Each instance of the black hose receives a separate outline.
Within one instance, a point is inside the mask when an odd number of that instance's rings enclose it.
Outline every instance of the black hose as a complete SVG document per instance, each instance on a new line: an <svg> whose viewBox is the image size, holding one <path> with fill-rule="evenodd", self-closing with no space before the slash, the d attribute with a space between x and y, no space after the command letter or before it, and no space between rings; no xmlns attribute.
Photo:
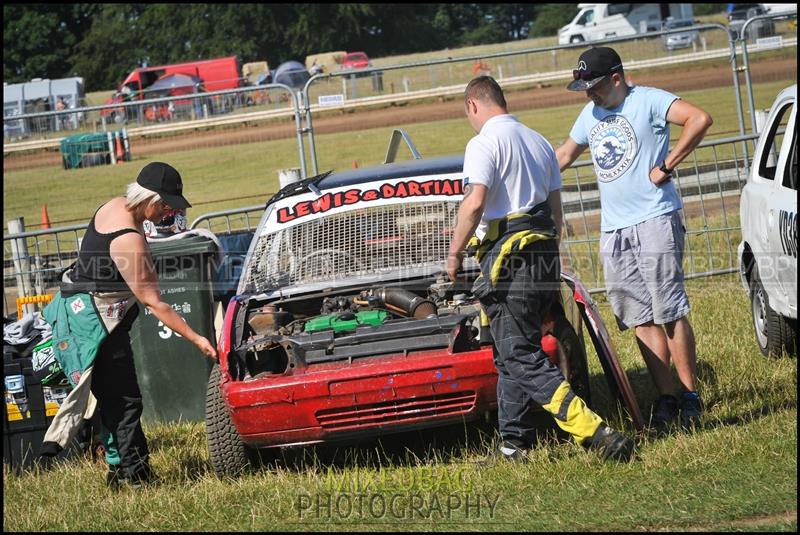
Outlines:
<svg viewBox="0 0 800 535"><path fill-rule="evenodd" d="M434 303L411 292L400 288L385 288L376 291L375 295L386 304L402 310L409 316L419 319L423 319L432 314L437 314L437 309Z"/></svg>

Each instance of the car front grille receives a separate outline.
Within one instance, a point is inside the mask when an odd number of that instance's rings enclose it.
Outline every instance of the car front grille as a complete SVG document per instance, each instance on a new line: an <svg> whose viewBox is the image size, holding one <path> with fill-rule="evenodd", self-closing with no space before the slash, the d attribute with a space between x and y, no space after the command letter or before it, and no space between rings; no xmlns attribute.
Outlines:
<svg viewBox="0 0 800 535"><path fill-rule="evenodd" d="M359 276L374 275L429 266L442 265L446 259L448 246L451 239L458 201L422 202L386 205L336 214L292 226L284 230L259 237L245 274L248 292L263 292L292 285L341 280Z"/></svg>
<svg viewBox="0 0 800 535"><path fill-rule="evenodd" d="M467 413L475 406L477 396L474 391L463 391L451 393L351 406L342 408L321 410L316 415L319 425L323 428L329 430L354 430L364 428L379 427L386 424L394 424L409 423L429 417L455 415Z"/></svg>

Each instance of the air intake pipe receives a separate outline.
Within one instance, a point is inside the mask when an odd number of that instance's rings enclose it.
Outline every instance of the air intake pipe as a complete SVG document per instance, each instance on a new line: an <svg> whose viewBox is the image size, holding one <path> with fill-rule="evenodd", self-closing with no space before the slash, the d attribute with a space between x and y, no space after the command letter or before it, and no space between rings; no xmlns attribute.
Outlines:
<svg viewBox="0 0 800 535"><path fill-rule="evenodd" d="M423 319L431 315L437 314L437 309L435 305L432 301L418 296L412 292L398 288L383 288L362 293L362 295L371 306L384 306L389 309L404 315L418 319ZM357 301L356 304L362 304Z"/></svg>

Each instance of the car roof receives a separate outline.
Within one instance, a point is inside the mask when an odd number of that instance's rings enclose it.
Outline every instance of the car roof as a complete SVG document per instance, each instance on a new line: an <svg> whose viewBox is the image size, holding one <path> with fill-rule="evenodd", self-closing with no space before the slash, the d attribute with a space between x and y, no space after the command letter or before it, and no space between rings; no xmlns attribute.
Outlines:
<svg viewBox="0 0 800 535"><path fill-rule="evenodd" d="M267 206L280 199L311 191L313 187L323 190L383 180L398 178L411 178L430 175L461 172L463 168L463 155L451 155L442 157L423 159L416 159L362 168L349 169L338 172L328 171L314 177L307 178L284 187L267 202Z"/></svg>
<svg viewBox="0 0 800 535"><path fill-rule="evenodd" d="M758 11L762 11L762 14L766 14L766 10L760 6L756 5L752 5L748 7L738 7L731 11L731 15L734 15L738 17L747 17L748 13L752 10Z"/></svg>
<svg viewBox="0 0 800 535"><path fill-rule="evenodd" d="M460 172L463 167L463 154L444 157L428 159L417 159L386 164L372 167L351 169L330 174L316 185L321 189L327 189L373 181L404 177L423 176L433 174Z"/></svg>

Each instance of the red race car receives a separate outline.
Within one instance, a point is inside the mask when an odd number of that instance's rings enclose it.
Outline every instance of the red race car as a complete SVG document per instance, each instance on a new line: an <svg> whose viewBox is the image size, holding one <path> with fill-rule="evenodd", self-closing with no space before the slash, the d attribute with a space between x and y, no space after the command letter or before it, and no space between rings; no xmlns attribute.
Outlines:
<svg viewBox="0 0 800 535"><path fill-rule="evenodd" d="M219 363L211 372L206 403L206 427L211 464L218 475L239 473L278 448L357 439L478 419L496 408L496 376L489 330L481 327L479 302L471 295L471 281L480 273L476 262L468 257L464 266L467 284L450 283L443 270L456 212L462 196L462 156L395 163L320 175L285 187L269 201L249 248L236 296L229 301L219 346ZM564 273L561 298L545 324L543 346L579 395L589 400L589 376L581 326L589 327L613 393L625 401L638 428L641 416L589 295L577 279Z"/></svg>

